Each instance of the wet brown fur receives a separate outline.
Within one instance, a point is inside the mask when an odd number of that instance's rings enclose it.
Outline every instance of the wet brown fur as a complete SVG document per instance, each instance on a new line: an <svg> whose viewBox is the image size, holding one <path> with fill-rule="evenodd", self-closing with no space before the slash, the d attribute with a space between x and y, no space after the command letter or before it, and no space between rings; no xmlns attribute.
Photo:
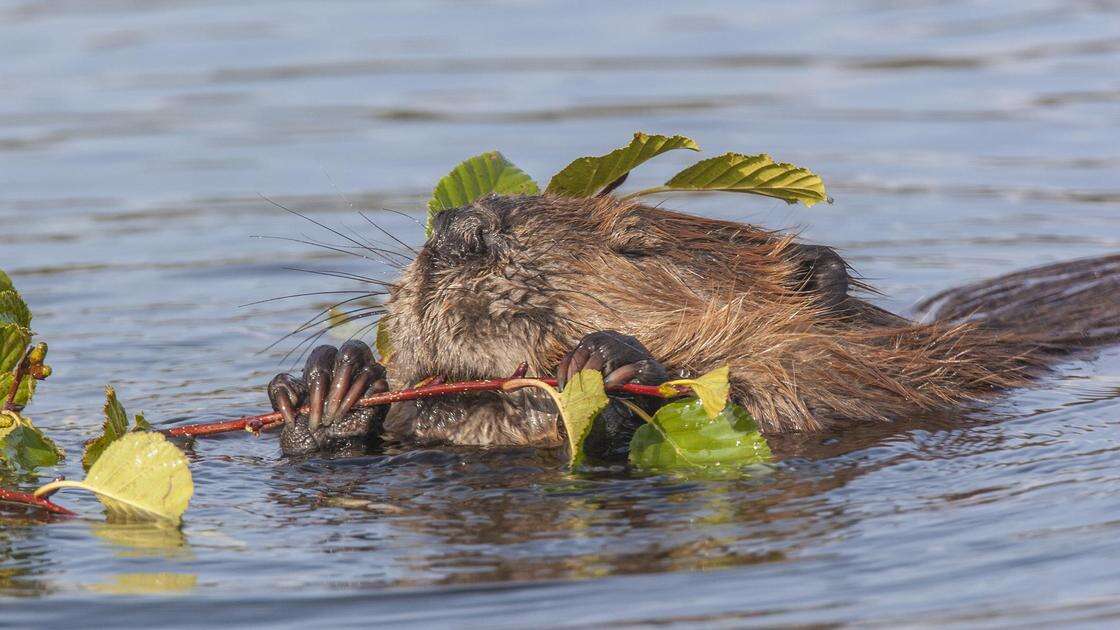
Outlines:
<svg viewBox="0 0 1120 630"><path fill-rule="evenodd" d="M1071 281L1055 272L1049 282L1031 284L1041 274L1012 275L988 285L974 285L940 297L941 311L927 323L914 323L846 294L837 301L807 288L806 271L794 238L749 225L693 216L610 198L492 197L449 212L392 291L387 324L397 350L389 370L397 387L436 373L457 380L507 375L525 360L535 375L551 374L562 356L590 331L614 330L637 337L672 373L697 374L729 364L734 398L748 409L766 432L815 431L854 422L885 421L962 407L1006 389L1026 384L1057 355L1114 339L1118 313L1116 298L1101 299L1090 293L1068 298ZM556 443L555 423L546 406L519 415L527 401L492 396L475 411L461 412L451 420L436 405L400 413L386 425L425 441L486 444ZM1082 283L1102 281L1102 262L1082 268Z"/></svg>

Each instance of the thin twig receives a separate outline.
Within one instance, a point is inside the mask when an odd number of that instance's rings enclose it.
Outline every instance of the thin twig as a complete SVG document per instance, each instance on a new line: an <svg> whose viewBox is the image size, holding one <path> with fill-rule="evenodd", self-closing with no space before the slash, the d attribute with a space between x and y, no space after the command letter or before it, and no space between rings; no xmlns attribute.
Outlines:
<svg viewBox="0 0 1120 630"><path fill-rule="evenodd" d="M515 375L511 378L505 378L427 385L421 387L377 394L360 399L353 405L357 408L364 408L412 400L472 392L501 390L508 381L520 379L523 375ZM238 431L258 432L279 426L284 421L280 412L274 412L224 421L186 425L163 430L163 433L171 437L193 437ZM607 391L663 398L671 398L679 394L667 395L661 392L658 386L652 386L630 383L607 388ZM539 379L555 388L557 384L556 379ZM298 409L298 413L309 413L307 406Z"/></svg>
<svg viewBox="0 0 1120 630"><path fill-rule="evenodd" d="M31 494L2 488L0 488L0 501L14 503L31 506L46 510L55 514L70 516L75 516L77 514L66 508L52 502L45 498L35 496Z"/></svg>

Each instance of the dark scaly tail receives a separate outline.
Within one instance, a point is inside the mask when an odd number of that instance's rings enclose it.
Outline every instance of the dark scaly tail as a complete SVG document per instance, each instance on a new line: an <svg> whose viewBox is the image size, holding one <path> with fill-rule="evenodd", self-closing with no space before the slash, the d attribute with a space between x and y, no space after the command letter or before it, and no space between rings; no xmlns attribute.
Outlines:
<svg viewBox="0 0 1120 630"><path fill-rule="evenodd" d="M1055 353L1074 352L1120 341L1120 254L1069 261L1033 268L945 291L923 301L916 306L922 320L929 322L977 322L989 330L1014 334L1021 341Z"/></svg>

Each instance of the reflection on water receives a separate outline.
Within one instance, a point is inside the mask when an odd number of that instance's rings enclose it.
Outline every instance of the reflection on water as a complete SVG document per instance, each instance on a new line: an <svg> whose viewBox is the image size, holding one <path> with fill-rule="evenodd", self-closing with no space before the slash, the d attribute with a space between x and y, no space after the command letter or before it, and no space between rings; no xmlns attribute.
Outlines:
<svg viewBox="0 0 1120 630"><path fill-rule="evenodd" d="M159 524L141 523L122 523L96 522L91 524L91 530L94 536L108 544L117 548L117 553L122 557L139 557L190 558L191 554L186 538L178 528Z"/></svg>
<svg viewBox="0 0 1120 630"><path fill-rule="evenodd" d="M347 233L370 231L355 208L409 243L422 241L423 204L434 181L461 157L496 148L542 180L577 155L604 152L639 130L693 135L708 153L761 150L820 171L837 203L808 209L744 197L675 197L667 205L786 229L836 246L883 295L878 302L899 311L947 286L1029 265L1120 250L1117 62L1120 58L1120 5L1110 2L729 3L599 3L592 19L569 3L251 3L0 0L0 219L0 260L35 310L34 328L50 343L53 373L29 411L72 456L57 473L80 477L76 455L100 425L103 385L113 383L126 406L163 425L256 413L267 405L263 389L291 345L262 350L330 302L312 297L243 305L287 294L353 290L353 281L288 271L292 267L392 278L387 265L255 234L317 241L334 237L262 200L264 195ZM522 450L389 452L351 460L283 462L273 435L219 437L188 444L197 493L181 530L103 523L94 500L70 499L89 519L59 520L0 505L0 597L45 598L44 606L4 606L4 621L15 625L150 626L156 619L304 627L329 613L335 622L486 626L668 622L687 624L1100 624L1120 616L1119 352L1112 348L972 417L922 419L828 435L787 436L771 441L778 463L771 475L708 479L608 469L568 476L550 454ZM692 158L667 154L634 175L634 188L655 184Z"/></svg>

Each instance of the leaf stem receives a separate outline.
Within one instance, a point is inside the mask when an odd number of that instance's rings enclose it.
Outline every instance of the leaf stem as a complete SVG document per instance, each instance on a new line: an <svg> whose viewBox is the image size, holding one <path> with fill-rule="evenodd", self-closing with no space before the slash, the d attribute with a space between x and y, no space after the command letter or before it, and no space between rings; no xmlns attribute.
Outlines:
<svg viewBox="0 0 1120 630"><path fill-rule="evenodd" d="M68 516L76 516L76 513L45 498L39 497L32 494L1 488L0 489L0 501L14 503L36 507L56 514Z"/></svg>
<svg viewBox="0 0 1120 630"><path fill-rule="evenodd" d="M621 197L620 200L625 201L648 195L675 191L675 189L665 186L655 186L630 193Z"/></svg>

